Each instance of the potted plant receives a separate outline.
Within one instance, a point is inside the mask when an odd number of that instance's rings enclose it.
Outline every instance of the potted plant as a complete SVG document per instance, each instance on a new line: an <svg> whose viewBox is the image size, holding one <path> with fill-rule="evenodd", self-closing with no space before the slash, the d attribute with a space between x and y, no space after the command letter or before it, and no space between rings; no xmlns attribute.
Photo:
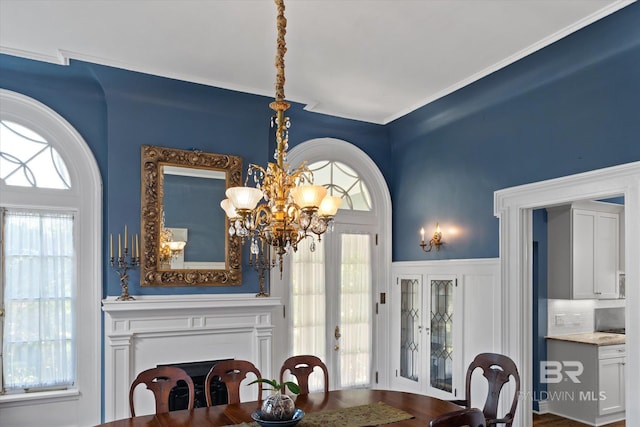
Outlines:
<svg viewBox="0 0 640 427"><path fill-rule="evenodd" d="M260 378L249 384L261 383L265 383L272 387L262 390L272 390L274 393L263 401L261 413L262 420L276 420L280 421L289 420L293 418L295 411L295 405L290 396L284 393L285 387L295 394L301 393L299 387L295 382L287 381L280 384L276 380L272 380Z"/></svg>

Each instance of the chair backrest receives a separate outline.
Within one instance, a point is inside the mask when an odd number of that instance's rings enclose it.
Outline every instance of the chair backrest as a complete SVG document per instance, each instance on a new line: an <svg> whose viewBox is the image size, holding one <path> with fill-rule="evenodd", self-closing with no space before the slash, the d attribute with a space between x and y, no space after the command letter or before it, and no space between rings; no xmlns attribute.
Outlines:
<svg viewBox="0 0 640 427"><path fill-rule="evenodd" d="M486 400L483 411L488 426L499 424L503 424L508 427L511 427L518 401L520 389L520 378L518 370L513 360L504 355L492 353L482 353L477 355L468 368L466 378L466 406L471 408L471 380L473 372L478 368L482 369L482 373L488 382L488 391ZM504 385L509 382L512 376L515 382L514 394L509 412L505 415L499 418L497 413L500 394Z"/></svg>
<svg viewBox="0 0 640 427"><path fill-rule="evenodd" d="M467 408L461 410L450 412L442 415L431 421L429 425L431 427L462 427L466 426L471 427L486 427L484 413L480 409L474 408Z"/></svg>
<svg viewBox="0 0 640 427"><path fill-rule="evenodd" d="M156 414L169 412L169 396L171 389L175 387L179 381L183 381L188 385L189 397L188 409L193 409L195 393L193 380L183 369L169 366L165 366L150 369L140 372L130 387L129 399L131 416L135 417L135 412L133 400L134 392L135 388L140 384L145 384L149 390L153 392L155 397L156 409Z"/></svg>
<svg viewBox="0 0 640 427"><path fill-rule="evenodd" d="M311 355L299 355L288 358L283 364L280 373L280 383L283 382L285 371L288 370L296 377L300 390L300 394L309 394L309 388L308 381L310 375L316 366L322 369L324 377L324 389L327 393L329 389L328 378L328 370L325 364L318 357Z"/></svg>
<svg viewBox="0 0 640 427"><path fill-rule="evenodd" d="M227 389L228 399L228 404L240 403L240 384L246 378L248 373L254 373L259 380L261 378L261 374L254 364L248 361L242 360L225 360L216 363L210 370L205 379L205 386L204 384L207 405L212 406L212 399L210 389L213 378L219 377L220 381L224 383ZM262 400L262 384L258 383L258 400Z"/></svg>

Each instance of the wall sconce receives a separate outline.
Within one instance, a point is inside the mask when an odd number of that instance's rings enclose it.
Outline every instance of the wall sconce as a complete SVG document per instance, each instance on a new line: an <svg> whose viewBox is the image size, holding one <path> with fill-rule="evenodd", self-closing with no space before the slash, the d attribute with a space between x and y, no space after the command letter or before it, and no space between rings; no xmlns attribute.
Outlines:
<svg viewBox="0 0 640 427"><path fill-rule="evenodd" d="M433 237L429 240L428 245L425 241L425 232L424 228L421 228L421 241L420 246L424 252L430 252L435 245L436 251L439 251L440 247L444 243L442 240L442 234L438 223L437 222L435 231Z"/></svg>

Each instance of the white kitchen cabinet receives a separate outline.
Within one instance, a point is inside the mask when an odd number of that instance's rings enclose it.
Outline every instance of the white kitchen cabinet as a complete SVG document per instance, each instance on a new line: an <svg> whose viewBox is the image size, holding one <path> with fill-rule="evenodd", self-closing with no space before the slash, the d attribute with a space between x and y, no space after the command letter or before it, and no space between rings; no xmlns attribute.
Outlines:
<svg viewBox="0 0 640 427"><path fill-rule="evenodd" d="M389 359L391 363L391 385L393 389L425 394L444 399L464 399L466 368L478 352L499 352L500 322L499 265L498 260L470 261L435 261L420 263L394 263L394 280L390 295L391 313L391 341Z"/></svg>
<svg viewBox="0 0 640 427"><path fill-rule="evenodd" d="M548 374L547 385L548 407L550 412L560 416L576 420L591 425L602 425L625 419L625 413L625 344L601 346L592 344L551 339L547 341L547 352Z"/></svg>
<svg viewBox="0 0 640 427"><path fill-rule="evenodd" d="M606 415L620 412L625 410L625 376L626 350L624 345L609 346L599 347L599 355L598 378L601 397L599 401L599 415Z"/></svg>
<svg viewBox="0 0 640 427"><path fill-rule="evenodd" d="M603 202L577 202L570 205L548 208L548 298L553 299L613 299L619 297L620 247L620 215L624 206Z"/></svg>

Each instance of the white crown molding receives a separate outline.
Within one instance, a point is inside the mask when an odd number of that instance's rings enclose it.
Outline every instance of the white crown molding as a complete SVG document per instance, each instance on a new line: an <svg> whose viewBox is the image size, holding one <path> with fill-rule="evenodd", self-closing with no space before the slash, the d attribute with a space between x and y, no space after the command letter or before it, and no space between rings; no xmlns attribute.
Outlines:
<svg viewBox="0 0 640 427"><path fill-rule="evenodd" d="M31 51L8 47L0 45L0 54L3 54L13 56L20 57L33 60L61 65L69 65L68 58L61 55L59 56L53 56Z"/></svg>
<svg viewBox="0 0 640 427"><path fill-rule="evenodd" d="M447 88L432 95L404 109L400 110L396 113L387 117L377 124L385 125L418 109L430 103L446 96L503 68L573 33L637 1L635 0L619 0L571 25L566 27L547 37L486 68L452 85Z"/></svg>

